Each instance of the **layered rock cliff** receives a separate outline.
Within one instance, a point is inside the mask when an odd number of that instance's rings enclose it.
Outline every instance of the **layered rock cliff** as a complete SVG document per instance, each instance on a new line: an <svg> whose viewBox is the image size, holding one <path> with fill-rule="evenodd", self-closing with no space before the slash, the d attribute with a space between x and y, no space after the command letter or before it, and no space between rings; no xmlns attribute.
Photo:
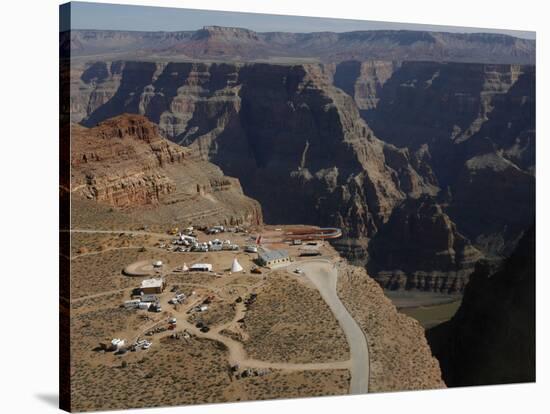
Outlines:
<svg viewBox="0 0 550 414"><path fill-rule="evenodd" d="M198 222L209 221L239 224L259 224L262 220L261 207L257 202L245 196L237 179L224 176L219 168L207 162L193 157L191 150L169 142L159 135L158 127L142 116L125 114L108 120L91 129L76 125L71 129L71 191L73 197L94 200L100 203L122 209L140 209L147 208L181 222L186 222L194 219Z"/></svg>
<svg viewBox="0 0 550 414"><path fill-rule="evenodd" d="M371 242L370 257L368 265L369 273L375 274L377 279L385 288L395 290L404 288L449 293L462 292L475 265L482 255L463 235L458 232L457 227L443 211L442 207L431 196L423 196L417 199L408 199L395 208L387 224L381 228Z"/></svg>
<svg viewBox="0 0 550 414"><path fill-rule="evenodd" d="M475 260L482 256L499 260L511 251L534 216L534 70L531 66L416 62L353 61L327 65L311 64L289 65L183 62L170 63L102 61L72 66L71 105L73 121L90 126L123 112L140 113L158 125L161 135L190 149L194 155L220 166L225 174L239 178L245 193L261 202L268 223L303 223L343 227L345 236L335 243L341 253L357 264L369 263L369 272L386 287L461 291ZM424 202L417 199L426 195L434 197L436 205L413 213L419 226L405 239L398 235L408 232L409 213Z"/></svg>
<svg viewBox="0 0 550 414"><path fill-rule="evenodd" d="M334 85L343 90L348 94L353 97L360 111L364 111L376 108L379 101L379 95L386 81L390 79L395 71L400 67L401 63L397 61L382 61L370 60L366 61L352 60L341 62L333 66L333 79Z"/></svg>
<svg viewBox="0 0 550 414"><path fill-rule="evenodd" d="M464 386L527 382L535 381L536 360L535 337L535 231L533 226L524 236L510 257L495 272L487 263L478 265L466 288L461 306L456 314L450 321L429 330L427 334L435 356L439 359L445 381L448 386Z"/></svg>
<svg viewBox="0 0 550 414"><path fill-rule="evenodd" d="M106 117L122 112L139 112L156 122L164 136L192 149L196 155L214 162L228 174L239 178L246 193L261 202L267 220L271 222L304 223L342 226L346 231L346 237L354 239L371 235L387 220L394 206L406 197L436 191L429 179L422 178L416 169L422 167L423 161L415 160L416 168L412 164L409 154L378 140L361 118L352 99L330 83L322 67L315 65L288 66L259 64L244 65L191 63L172 63L168 64L104 62L88 65L73 83L74 120L81 120L84 125L92 125ZM96 99L97 94L110 99Z"/></svg>
<svg viewBox="0 0 550 414"><path fill-rule="evenodd" d="M399 147L406 147L414 157L420 155L440 188L444 189L446 197L445 213L455 222L461 233L473 242L486 255L497 258L508 255L534 217L535 117L535 70L533 66L466 64L449 64L434 62L403 62L380 87L376 95L378 99L376 106L364 107L362 114L378 137ZM369 81L356 78L355 84Z"/></svg>

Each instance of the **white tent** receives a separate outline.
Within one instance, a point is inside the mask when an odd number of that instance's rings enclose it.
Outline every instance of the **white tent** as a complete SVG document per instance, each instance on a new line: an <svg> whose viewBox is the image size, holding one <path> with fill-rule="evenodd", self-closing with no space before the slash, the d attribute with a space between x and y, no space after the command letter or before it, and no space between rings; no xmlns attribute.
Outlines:
<svg viewBox="0 0 550 414"><path fill-rule="evenodd" d="M162 267L163 264L162 261L158 260L157 262L156 260L153 264L154 267Z"/></svg>
<svg viewBox="0 0 550 414"><path fill-rule="evenodd" d="M243 267L241 266L237 260L237 258L234 258L232 265L231 270L232 273L239 272L243 271Z"/></svg>
<svg viewBox="0 0 550 414"><path fill-rule="evenodd" d="M189 269L186 263L184 263L182 267L182 271L187 272Z"/></svg>

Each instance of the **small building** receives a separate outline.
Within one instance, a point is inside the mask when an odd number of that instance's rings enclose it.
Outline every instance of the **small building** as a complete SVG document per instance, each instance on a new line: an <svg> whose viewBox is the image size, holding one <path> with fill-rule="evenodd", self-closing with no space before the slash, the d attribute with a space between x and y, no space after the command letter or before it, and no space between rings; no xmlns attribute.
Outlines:
<svg viewBox="0 0 550 414"><path fill-rule="evenodd" d="M190 267L190 271L207 272L211 272L212 270L212 266L211 264L203 263L199 263L195 264Z"/></svg>
<svg viewBox="0 0 550 414"><path fill-rule="evenodd" d="M141 282L141 287L140 287L143 294L155 294L162 293L166 285L164 278L155 278L151 279L146 279Z"/></svg>
<svg viewBox="0 0 550 414"><path fill-rule="evenodd" d="M153 267L158 268L162 267L163 266L163 262L159 260L154 262L153 263Z"/></svg>
<svg viewBox="0 0 550 414"><path fill-rule="evenodd" d="M271 250L269 251L260 251L258 254L258 258L259 262L262 266L271 267L275 265L284 264L290 262L290 258L288 252L285 250Z"/></svg>

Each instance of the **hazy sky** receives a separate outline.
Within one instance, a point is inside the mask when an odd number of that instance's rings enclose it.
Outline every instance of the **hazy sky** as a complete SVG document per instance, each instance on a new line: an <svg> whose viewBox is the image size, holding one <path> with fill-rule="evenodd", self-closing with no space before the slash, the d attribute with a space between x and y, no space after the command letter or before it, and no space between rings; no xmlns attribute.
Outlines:
<svg viewBox="0 0 550 414"><path fill-rule="evenodd" d="M228 12L158 7L76 2L72 2L71 15L72 29L128 30L151 31L173 31L196 30L209 25L240 27L260 32L282 31L289 32L313 32L326 31L339 32L359 30L390 29L395 30L419 30L457 32L477 32L502 33L524 38L534 39L536 32L444 26L338 19L261 14L234 12ZM60 30L68 30L68 24L62 13L60 21Z"/></svg>

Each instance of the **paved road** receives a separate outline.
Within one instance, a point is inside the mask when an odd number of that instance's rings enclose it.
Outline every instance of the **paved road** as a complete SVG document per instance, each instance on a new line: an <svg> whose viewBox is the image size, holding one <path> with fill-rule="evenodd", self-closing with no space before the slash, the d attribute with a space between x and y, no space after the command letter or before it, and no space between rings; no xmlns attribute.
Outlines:
<svg viewBox="0 0 550 414"><path fill-rule="evenodd" d="M351 365L350 369L351 375L350 394L362 394L368 392L369 374L369 360L368 347L365 335L357 323L349 313L337 295L337 270L331 262L320 260L312 260L298 263L289 267L289 271L293 271L297 266L303 271L305 276L315 285L337 319L344 332L350 347L350 355Z"/></svg>
<svg viewBox="0 0 550 414"><path fill-rule="evenodd" d="M237 363L244 367L267 368L292 370L323 369L336 369L349 368L351 375L350 394L362 394L368 392L369 372L369 360L368 347L365 335L337 296L337 270L331 262L323 259L314 259L306 261L302 261L287 267L288 271L292 272L298 266L304 271L304 275L315 285L335 316L343 330L350 347L350 361L306 364L278 363L249 359L243 347L240 343L218 333L230 324L219 327L207 333L202 333L192 325L184 321L184 326L193 334L222 342L229 348L229 360L231 364ZM149 235L171 237L164 234L140 231L70 229L75 233L91 233ZM243 315L238 313L235 320L240 319Z"/></svg>

